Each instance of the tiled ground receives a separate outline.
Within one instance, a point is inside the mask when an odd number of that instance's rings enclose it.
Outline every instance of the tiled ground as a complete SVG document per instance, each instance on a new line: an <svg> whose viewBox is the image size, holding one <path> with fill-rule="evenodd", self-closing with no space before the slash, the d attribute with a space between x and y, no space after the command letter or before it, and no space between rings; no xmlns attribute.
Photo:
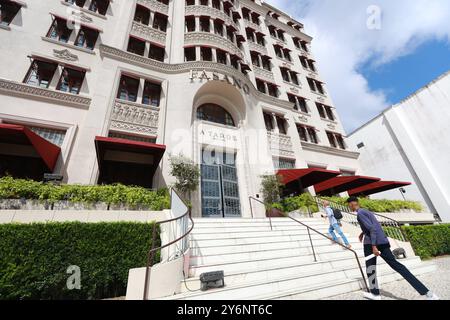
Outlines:
<svg viewBox="0 0 450 320"><path fill-rule="evenodd" d="M436 264L438 270L434 273L426 274L418 277L427 287L438 295L441 299L450 300L450 256L444 256L432 260L432 262ZM392 283L381 285L383 299L388 300L423 300L424 298L419 295L405 280L401 280ZM363 300L362 292L354 292L352 293L332 297L331 300ZM330 301L330 298L326 299Z"/></svg>

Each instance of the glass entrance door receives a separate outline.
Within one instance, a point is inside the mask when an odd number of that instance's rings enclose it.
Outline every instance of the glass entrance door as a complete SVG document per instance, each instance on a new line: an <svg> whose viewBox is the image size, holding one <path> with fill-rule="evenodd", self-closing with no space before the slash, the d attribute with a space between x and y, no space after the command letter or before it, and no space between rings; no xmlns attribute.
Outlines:
<svg viewBox="0 0 450 320"><path fill-rule="evenodd" d="M238 182L237 171L235 161L235 154L220 153L214 151L210 152L203 152L201 170L201 186L202 208L202 217L240 217L241 213Z"/></svg>

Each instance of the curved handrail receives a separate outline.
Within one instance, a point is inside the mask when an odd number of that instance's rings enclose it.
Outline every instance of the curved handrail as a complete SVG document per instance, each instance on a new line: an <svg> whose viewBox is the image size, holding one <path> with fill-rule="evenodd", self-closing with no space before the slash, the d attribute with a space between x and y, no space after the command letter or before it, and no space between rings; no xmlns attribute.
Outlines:
<svg viewBox="0 0 450 320"><path fill-rule="evenodd" d="M262 201L252 196L249 196L250 207L252 219L254 218L253 210L252 205L252 200L256 201L264 205L265 206L267 205ZM273 230L271 217L269 214L269 221L271 230Z"/></svg>
<svg viewBox="0 0 450 320"><path fill-rule="evenodd" d="M399 222L389 217L382 215L378 213L374 213L372 212L377 219L381 224L395 229L395 234L391 234L390 230L385 230L388 236L392 236L392 237L405 242L407 238L404 233L400 226ZM346 206L328 199L324 199L319 197L315 197L316 203L319 207L323 207L322 201L329 201L331 208L336 208L347 214L352 216L357 217L356 213L350 211L350 209ZM359 225L356 219L356 222L352 222L350 223ZM388 221L382 221L383 219Z"/></svg>
<svg viewBox="0 0 450 320"><path fill-rule="evenodd" d="M310 241L313 252L314 259L317 263L316 254L314 248L314 247L310 233L310 230L329 240L331 239L326 235L317 230L298 220L294 218L289 215L288 217L294 221L298 223L307 228ZM339 242L332 240L334 242L345 249L351 251L355 256L362 278L363 281L367 292L370 292L361 264L356 251L344 245Z"/></svg>
<svg viewBox="0 0 450 320"><path fill-rule="evenodd" d="M186 208L186 212L182 215L178 217L154 223L153 227L152 236L152 246L147 255L147 262L145 276L144 289L143 300L148 300L148 295L149 275L150 269L153 265L155 253L165 248L167 248L184 239L191 233L194 227L194 222L191 216L191 211L186 203L182 199L179 195L175 190L176 189L171 188L171 204L173 203L173 199L172 192L179 198ZM166 244L155 248L154 246L156 237L156 228L164 224L173 222L177 221L181 221L187 217L190 219L191 227L179 237L177 239L173 240Z"/></svg>

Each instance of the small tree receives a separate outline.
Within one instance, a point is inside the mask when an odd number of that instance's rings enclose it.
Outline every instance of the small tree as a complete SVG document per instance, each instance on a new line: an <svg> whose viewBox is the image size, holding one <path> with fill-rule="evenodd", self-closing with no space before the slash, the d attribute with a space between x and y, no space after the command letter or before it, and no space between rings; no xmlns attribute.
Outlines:
<svg viewBox="0 0 450 320"><path fill-rule="evenodd" d="M261 187L261 191L267 210L274 208L274 204L280 201L281 193L283 185L278 175L262 175Z"/></svg>
<svg viewBox="0 0 450 320"><path fill-rule="evenodd" d="M197 190L199 183L200 171L197 165L191 160L187 158L181 154L177 156L170 155L169 159L171 168L170 174L176 178L176 183L174 184L174 188L185 196L190 200L191 193Z"/></svg>

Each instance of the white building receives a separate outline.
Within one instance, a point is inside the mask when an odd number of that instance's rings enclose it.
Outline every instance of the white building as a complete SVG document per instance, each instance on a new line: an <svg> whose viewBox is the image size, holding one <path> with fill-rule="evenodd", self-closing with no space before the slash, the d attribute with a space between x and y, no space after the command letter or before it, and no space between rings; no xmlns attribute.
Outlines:
<svg viewBox="0 0 450 320"><path fill-rule="evenodd" d="M372 120L351 134L348 140L350 145L358 147L360 154L360 164L365 173L378 176L384 179L398 179L413 182L410 186L405 187L405 199L420 201L433 213L438 214L445 223L450 221L450 118L450 71L439 78L398 104L389 108ZM401 193L397 190L392 190L375 195L374 198L380 198L401 199Z"/></svg>
<svg viewBox="0 0 450 320"><path fill-rule="evenodd" d="M44 173L61 174L66 183L94 184L119 182L157 188L173 184L168 159L170 154L183 154L202 166L202 181L199 193L194 196L195 216L250 216L249 196L257 196L260 191L260 175L273 173L280 168L311 169L295 172L286 179L299 188L299 193L305 188L314 193L314 186L341 173L345 176L359 174L358 154L347 147L343 128L310 50L311 37L304 33L303 25L284 13L258 0L65 0L16 0L1 0L0 40L0 174L41 180ZM341 192L376 180L345 177L336 191L328 183L319 190L324 194Z"/></svg>

